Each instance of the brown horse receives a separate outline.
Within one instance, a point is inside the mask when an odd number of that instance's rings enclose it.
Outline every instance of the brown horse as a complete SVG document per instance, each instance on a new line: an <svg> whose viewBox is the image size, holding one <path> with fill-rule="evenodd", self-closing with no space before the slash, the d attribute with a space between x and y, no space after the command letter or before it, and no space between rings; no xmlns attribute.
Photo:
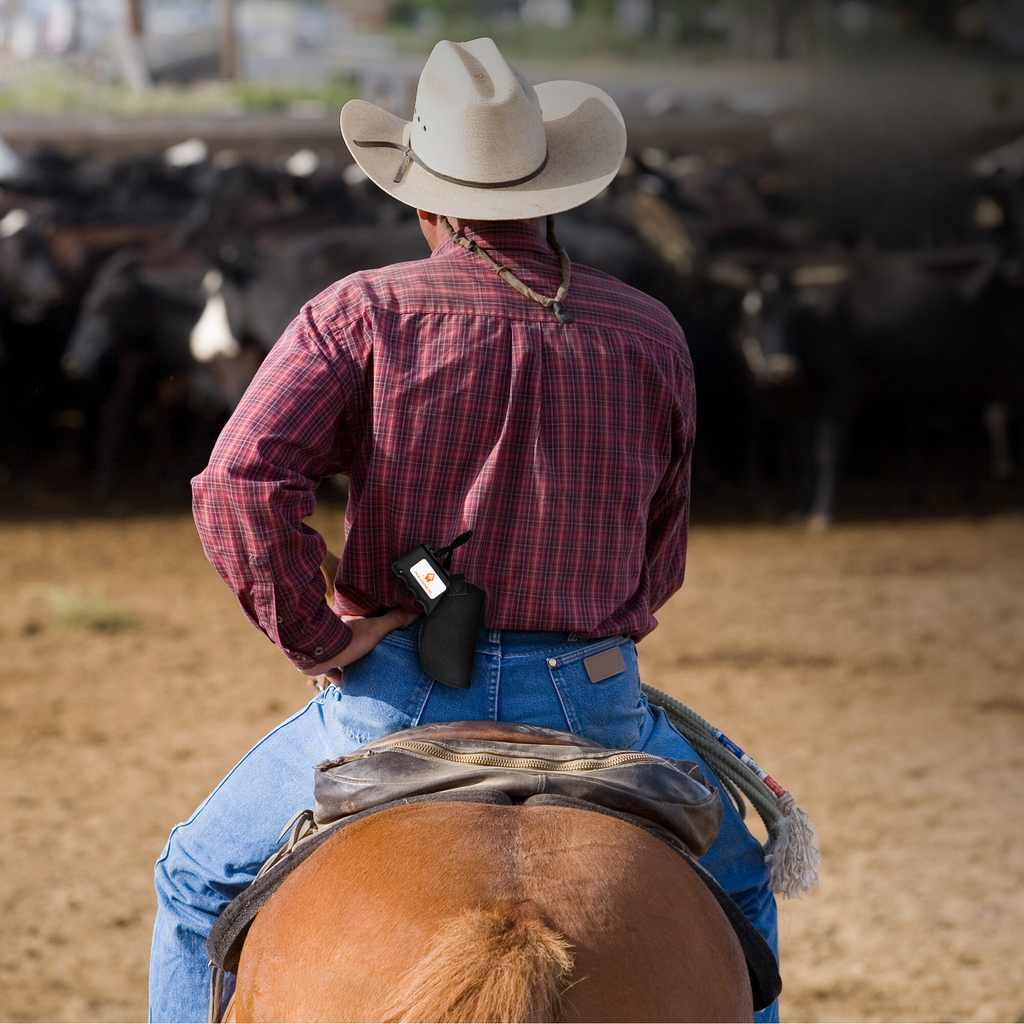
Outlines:
<svg viewBox="0 0 1024 1024"><path fill-rule="evenodd" d="M677 853L647 832L608 815L566 807L434 802L394 807L346 826L311 855L284 881L253 923L241 955L235 995L226 1019L238 1021L751 1021L753 1014L751 989L741 945L714 897Z"/></svg>

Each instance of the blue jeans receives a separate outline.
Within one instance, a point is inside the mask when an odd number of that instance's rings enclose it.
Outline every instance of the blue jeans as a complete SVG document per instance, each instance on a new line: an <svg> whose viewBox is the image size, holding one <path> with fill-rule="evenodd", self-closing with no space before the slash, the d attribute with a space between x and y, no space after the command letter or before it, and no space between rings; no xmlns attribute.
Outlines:
<svg viewBox="0 0 1024 1024"><path fill-rule="evenodd" d="M186 822L175 827L156 867L157 910L150 972L150 1019L156 1021L206 1021L209 972L205 941L222 908L251 883L261 864L278 848L278 834L294 812L313 806L313 768L318 762L342 755L386 734L428 722L458 720L496 720L529 723L577 733L612 748L631 748L669 757L696 760L711 783L721 784L659 708L651 708L641 692L635 645L624 637L578 642L570 634L480 630L471 689L461 691L433 681L419 666L418 622L388 635L371 653L345 669L340 687L331 686L257 744ZM701 860L777 952L776 907L760 845L748 830L726 796L721 834ZM601 682L591 683L581 662L585 657L614 646L621 648L627 671ZM777 1003L757 1015L759 1021L778 1020Z"/></svg>

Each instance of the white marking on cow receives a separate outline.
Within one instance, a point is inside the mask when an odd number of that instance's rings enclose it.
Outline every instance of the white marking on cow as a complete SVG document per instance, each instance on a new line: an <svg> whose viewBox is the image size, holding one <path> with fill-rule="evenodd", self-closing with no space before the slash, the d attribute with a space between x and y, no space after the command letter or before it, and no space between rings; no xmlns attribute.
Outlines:
<svg viewBox="0 0 1024 1024"><path fill-rule="evenodd" d="M292 154L285 163L285 168L290 175L302 178L311 176L319 169L321 161L316 152L308 148L303 148Z"/></svg>
<svg viewBox="0 0 1024 1024"><path fill-rule="evenodd" d="M204 161L208 155L208 147L201 139L192 138L167 149L164 154L164 161L168 166L181 168L195 165Z"/></svg>
<svg viewBox="0 0 1024 1024"><path fill-rule="evenodd" d="M221 288L223 283L223 278L220 272L214 269L207 272L204 278L203 285L207 295L207 302L200 318L190 333L189 344L191 354L198 362L208 362L219 356L235 359L241 352L241 346L232 333Z"/></svg>
<svg viewBox="0 0 1024 1024"><path fill-rule="evenodd" d="M0 180L5 180L14 178L21 174L23 166L21 159L5 140L0 135Z"/></svg>
<svg viewBox="0 0 1024 1024"><path fill-rule="evenodd" d="M27 211L21 208L14 208L7 213L0 221L0 238L9 238L15 236L27 226L29 222L29 215Z"/></svg>
<svg viewBox="0 0 1024 1024"><path fill-rule="evenodd" d="M353 163L346 167L342 173L342 177L345 183L350 186L358 185L360 183L367 180L367 175L357 164Z"/></svg>

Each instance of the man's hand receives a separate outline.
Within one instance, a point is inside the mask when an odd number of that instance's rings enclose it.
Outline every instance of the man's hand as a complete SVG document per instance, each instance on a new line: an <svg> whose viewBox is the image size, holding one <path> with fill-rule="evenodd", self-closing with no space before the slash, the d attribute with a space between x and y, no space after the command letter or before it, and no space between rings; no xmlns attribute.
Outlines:
<svg viewBox="0 0 1024 1024"><path fill-rule="evenodd" d="M311 679L316 688L322 691L332 683L341 683L341 668L359 659L373 649L381 639L393 630L407 626L420 617L421 613L399 608L393 608L383 615L374 617L352 616L341 616L342 621L346 622L352 633L352 638L348 646L338 656L335 663L336 667L324 674Z"/></svg>
<svg viewBox="0 0 1024 1024"><path fill-rule="evenodd" d="M401 608L393 608L381 616L371 617L342 615L341 619L349 626L352 632L352 641L338 657L337 665L344 666L357 660L374 648L381 639L393 630L405 627L420 617L421 613Z"/></svg>
<svg viewBox="0 0 1024 1024"><path fill-rule="evenodd" d="M421 613L399 608L393 608L383 615L374 617L345 615L339 616L352 630L352 641L338 657L336 663L339 669L359 659L373 649L381 639L393 630L407 626L420 617ZM335 594L334 581L340 559L328 549L321 564L321 570L326 582L326 602L333 612ZM328 683L340 681L341 675L339 671L332 670L324 675L313 679L314 685L323 690Z"/></svg>

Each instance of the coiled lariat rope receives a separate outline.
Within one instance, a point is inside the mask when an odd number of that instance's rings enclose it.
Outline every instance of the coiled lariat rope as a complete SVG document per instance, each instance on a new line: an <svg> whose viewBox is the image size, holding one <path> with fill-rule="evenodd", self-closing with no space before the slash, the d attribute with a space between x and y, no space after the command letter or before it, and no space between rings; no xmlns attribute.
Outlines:
<svg viewBox="0 0 1024 1024"><path fill-rule="evenodd" d="M809 816L795 801L791 793L785 790L739 747L694 711L668 695L646 684L641 686L650 703L663 709L673 724L713 769L733 796L735 786L749 799L764 823L769 835L765 848L765 860L769 867L773 891L789 898L799 898L819 883L817 868L820 858L815 831Z"/></svg>
<svg viewBox="0 0 1024 1024"><path fill-rule="evenodd" d="M498 263L474 240L469 239L455 231L447 217L440 215L439 220L452 241L469 251L478 255L508 284L516 291L535 302L552 310L561 324L571 323L573 318L571 313L564 305L564 300L567 294L570 279L571 263L565 250L557 240L554 231L554 216L547 215L547 241L558 259L561 267L561 280L560 285L554 297L545 296L535 291L524 283L506 266Z"/></svg>

